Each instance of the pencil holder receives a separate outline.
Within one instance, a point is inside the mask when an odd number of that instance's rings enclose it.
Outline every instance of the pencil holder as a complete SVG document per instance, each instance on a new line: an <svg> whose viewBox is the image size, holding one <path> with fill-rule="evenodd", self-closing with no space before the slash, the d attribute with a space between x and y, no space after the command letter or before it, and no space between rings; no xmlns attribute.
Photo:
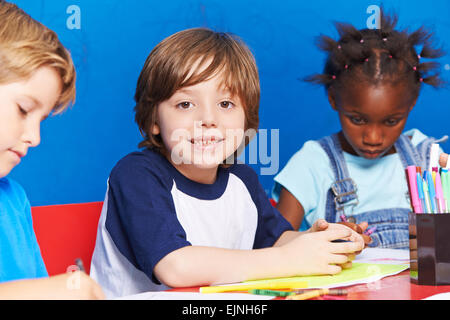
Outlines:
<svg viewBox="0 0 450 320"><path fill-rule="evenodd" d="M450 214L441 213L433 214L409 213L409 228L410 250L410 279L412 283L423 285L450 285Z"/></svg>

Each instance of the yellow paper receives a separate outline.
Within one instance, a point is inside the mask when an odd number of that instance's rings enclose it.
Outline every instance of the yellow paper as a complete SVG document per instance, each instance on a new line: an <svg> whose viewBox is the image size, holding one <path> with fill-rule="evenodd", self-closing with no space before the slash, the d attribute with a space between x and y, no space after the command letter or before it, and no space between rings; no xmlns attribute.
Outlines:
<svg viewBox="0 0 450 320"><path fill-rule="evenodd" d="M216 286L212 287L204 287L200 288L200 293L209 293L233 291L242 291L254 289L272 289L295 288L325 288L345 286L361 283L367 283L379 280L384 277L396 274L409 268L409 265L372 264L353 262L351 269L345 269L337 275L304 276L256 280L248 281L237 284Z"/></svg>
<svg viewBox="0 0 450 320"><path fill-rule="evenodd" d="M308 283L307 288L324 288L344 286L353 284L373 282L385 277L399 273L409 268L409 265L372 264L362 263L356 263L354 262L351 268L342 270L339 274L333 275L303 276L284 278L280 278L264 280L262 281L274 282L278 283L294 281L303 281ZM250 281L244 282L244 284L257 284L260 280Z"/></svg>

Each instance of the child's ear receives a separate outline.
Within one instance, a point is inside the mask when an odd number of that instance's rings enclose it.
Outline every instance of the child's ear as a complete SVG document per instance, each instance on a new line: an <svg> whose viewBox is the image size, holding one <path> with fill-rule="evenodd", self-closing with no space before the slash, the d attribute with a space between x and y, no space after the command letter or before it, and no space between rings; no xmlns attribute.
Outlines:
<svg viewBox="0 0 450 320"><path fill-rule="evenodd" d="M159 125L155 123L152 127L150 131L151 131L152 135L156 135L160 134L160 129Z"/></svg>
<svg viewBox="0 0 450 320"><path fill-rule="evenodd" d="M328 91L328 99L331 106L334 110L337 110L335 97L334 93L330 88Z"/></svg>

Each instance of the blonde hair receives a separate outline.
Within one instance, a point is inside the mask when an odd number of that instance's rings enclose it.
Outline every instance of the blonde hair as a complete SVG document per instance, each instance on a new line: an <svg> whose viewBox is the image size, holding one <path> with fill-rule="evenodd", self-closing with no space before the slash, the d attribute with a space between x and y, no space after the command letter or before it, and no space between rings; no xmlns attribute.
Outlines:
<svg viewBox="0 0 450 320"><path fill-rule="evenodd" d="M0 84L8 83L22 79L27 78L40 67L47 66L54 68L60 76L62 84L62 90L59 98L53 109L54 114L60 113L75 102L76 89L75 88L76 72L70 54L60 42L55 32L49 29L39 22L35 20L22 10L15 5L2 0L0 0Z"/></svg>
<svg viewBox="0 0 450 320"><path fill-rule="evenodd" d="M245 115L245 129L257 129L259 124L258 109L259 111L260 89L258 71L254 57L247 46L236 36L227 33L217 32L204 28L194 28L178 32L165 39L154 48L147 59L139 77L135 97L136 104L135 109L135 119L144 138L139 147L153 148L160 152L164 149L161 136L151 134L151 128L156 124L156 113L158 104L170 98L175 92L181 88L194 85L207 80L220 72L224 74L223 84L231 93L238 96L243 104ZM211 60L208 67L200 72L205 62ZM196 69L192 70L196 61L201 61L197 65Z"/></svg>

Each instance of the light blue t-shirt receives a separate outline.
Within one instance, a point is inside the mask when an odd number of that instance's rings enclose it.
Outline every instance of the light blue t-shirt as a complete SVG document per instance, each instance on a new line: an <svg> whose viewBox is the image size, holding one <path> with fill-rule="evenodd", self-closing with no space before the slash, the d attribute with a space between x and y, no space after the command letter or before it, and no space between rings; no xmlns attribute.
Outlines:
<svg viewBox="0 0 450 320"><path fill-rule="evenodd" d="M275 183L272 195L277 202L282 186L290 192L304 207L306 224L310 226L319 218L325 219L325 210L328 190L335 179L328 156L317 141L307 141L299 151L295 153L282 170L274 179ZM352 212L346 213L347 217L368 211L390 208L410 208L408 190L404 168L397 153L388 155L377 159L368 159L344 152L344 158L347 164L350 177L354 180L357 187L357 193L360 203L354 207ZM427 137L416 128L403 133L410 136L412 144L416 146Z"/></svg>
<svg viewBox="0 0 450 320"><path fill-rule="evenodd" d="M23 188L19 184L12 180L7 178L0 178L0 282L23 279L38 278L48 276L40 251L36 238L33 227L30 205Z"/></svg>

